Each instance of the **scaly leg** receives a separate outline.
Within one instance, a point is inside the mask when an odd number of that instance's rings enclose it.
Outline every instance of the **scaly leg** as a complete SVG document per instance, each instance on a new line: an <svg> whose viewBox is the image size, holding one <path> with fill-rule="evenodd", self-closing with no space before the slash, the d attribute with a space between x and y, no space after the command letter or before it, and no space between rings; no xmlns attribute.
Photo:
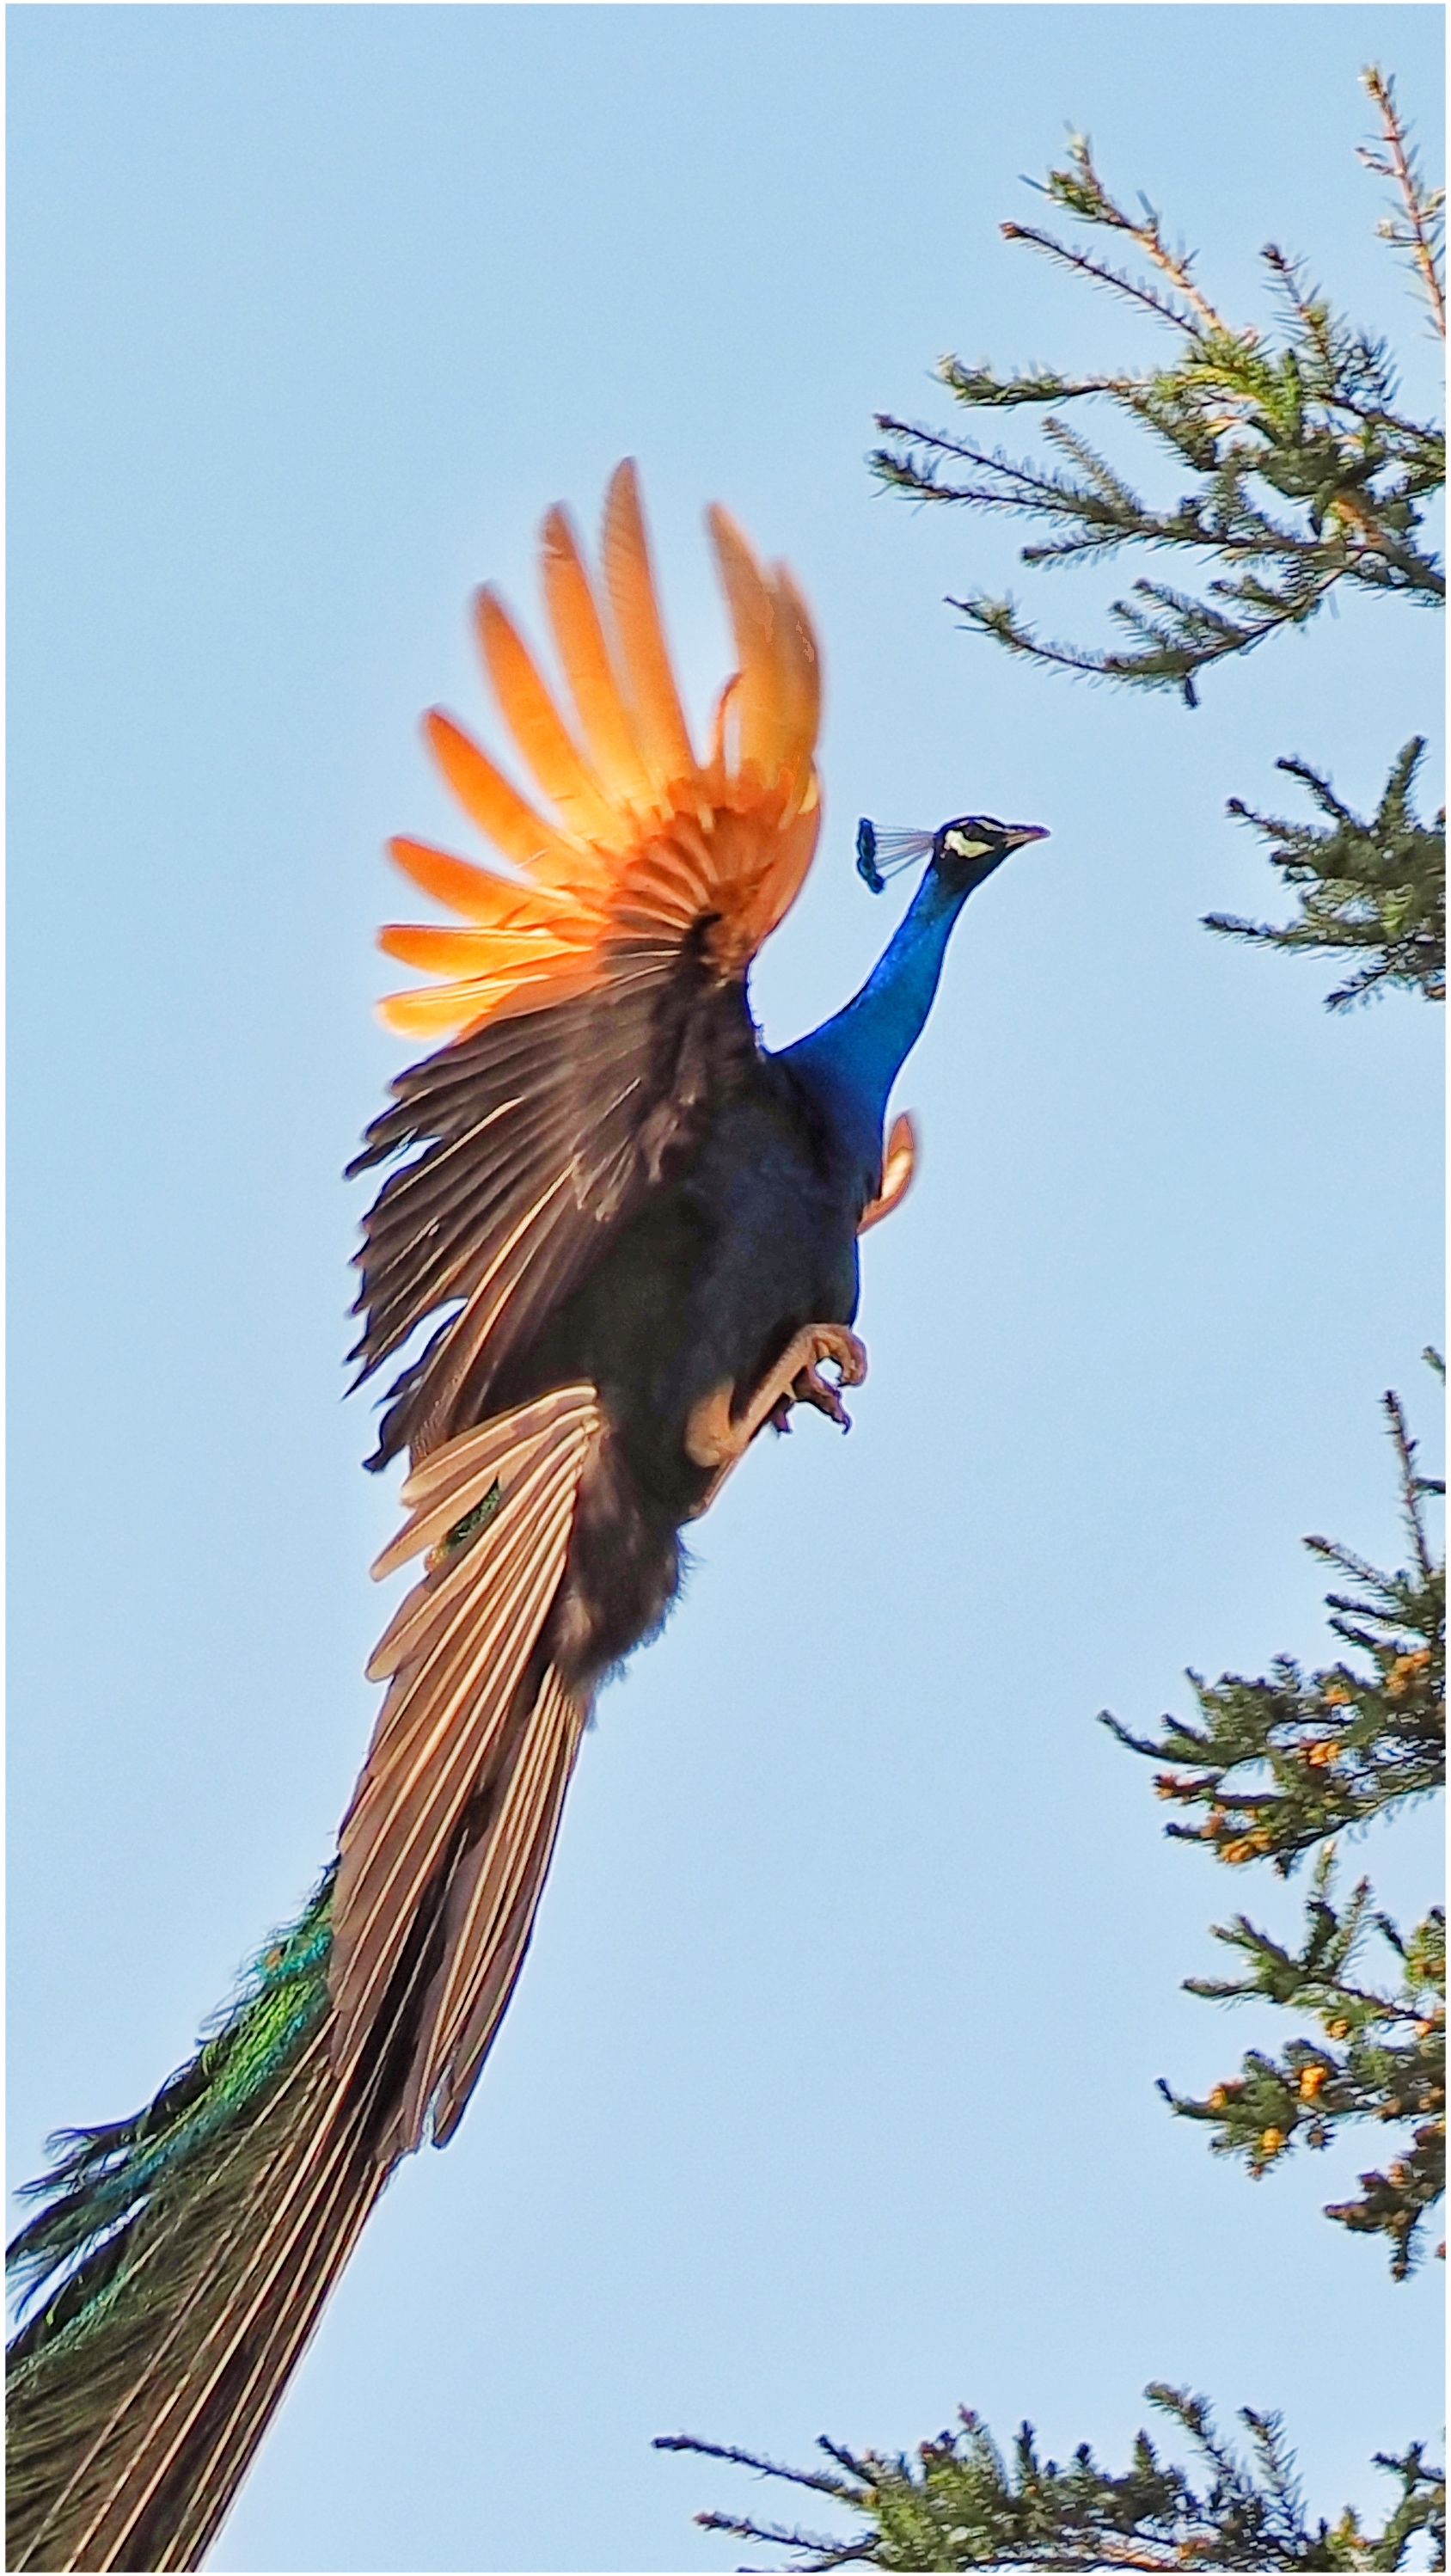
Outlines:
<svg viewBox="0 0 1451 2576"><path fill-rule="evenodd" d="M867 1353L860 1339L843 1325L820 1324L803 1327L749 1398L739 1415L731 1414L732 1382L725 1381L697 1404L687 1427L685 1448L693 1463L718 1470L693 1517L698 1517L709 1507L729 1473L768 1420L784 1430L793 1404L807 1402L846 1429L851 1426L838 1389L863 1383L867 1373ZM836 1386L819 1375L819 1363L830 1360L840 1371Z"/></svg>

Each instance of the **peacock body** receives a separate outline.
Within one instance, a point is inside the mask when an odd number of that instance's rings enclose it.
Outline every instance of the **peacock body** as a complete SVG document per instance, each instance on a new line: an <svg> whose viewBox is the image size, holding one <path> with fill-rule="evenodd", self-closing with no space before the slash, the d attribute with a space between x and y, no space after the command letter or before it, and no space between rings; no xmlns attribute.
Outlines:
<svg viewBox="0 0 1451 2576"><path fill-rule="evenodd" d="M569 724L496 594L478 599L479 643L504 716L554 815L535 810L450 717L427 719L444 776L514 876L409 839L391 845L401 868L463 924L390 927L384 949L439 978L384 1003L393 1026L441 1043L400 1076L353 1169L389 1168L363 1229L357 1358L364 1381L432 1332L391 1386L372 1467L406 1456L405 1525L374 1573L423 1560L368 1669L388 1689L331 1866L298 1922L270 1944L197 2054L132 2122L64 2135L10 2258L33 2309L9 2348L9 2564L16 2569L199 2566L375 2200L402 2154L452 2136L478 2078L525 1956L580 1738L600 1679L660 1625L679 1587L682 1537L761 1430L805 1404L844 1424L841 1388L860 1383L858 1237L898 1202L913 1171L910 1121L884 1135L891 1086L930 1009L948 939L969 893L1036 829L965 816L937 831L916 899L866 987L822 1029L777 1055L763 1049L746 1000L750 960L798 893L819 834L817 653L808 615L784 569L763 569L724 512L710 518L740 666L721 694L708 758L692 749L665 647L633 468L610 485L599 586L562 511L543 527L545 602L573 708Z"/></svg>

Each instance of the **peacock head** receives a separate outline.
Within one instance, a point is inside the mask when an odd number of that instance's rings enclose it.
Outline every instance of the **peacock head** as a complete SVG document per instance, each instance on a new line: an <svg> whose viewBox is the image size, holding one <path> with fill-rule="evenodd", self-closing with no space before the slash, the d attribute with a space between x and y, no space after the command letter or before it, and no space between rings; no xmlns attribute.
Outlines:
<svg viewBox="0 0 1451 2576"><path fill-rule="evenodd" d="M969 891L984 880L1010 853L1027 843L1047 837L1047 827L1005 823L992 816L970 815L953 818L932 832L880 830L866 817L858 824L856 869L874 893L882 891L888 877L917 858L930 857L930 868L953 892Z"/></svg>
<svg viewBox="0 0 1451 2576"><path fill-rule="evenodd" d="M934 836L931 864L954 888L964 880L975 887L1017 848L1048 836L1044 826L1004 823L990 816L958 817L942 825Z"/></svg>

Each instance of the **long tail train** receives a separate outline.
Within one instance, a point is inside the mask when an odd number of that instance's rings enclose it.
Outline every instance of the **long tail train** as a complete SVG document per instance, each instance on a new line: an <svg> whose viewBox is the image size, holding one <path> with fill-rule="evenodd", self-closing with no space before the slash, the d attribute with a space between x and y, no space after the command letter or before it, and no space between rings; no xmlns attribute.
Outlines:
<svg viewBox="0 0 1451 2576"><path fill-rule="evenodd" d="M8 2385L7 2564L10 2568L167 2569L199 2565L384 2176L367 2148L367 2087L340 2098L330 2070L328 1977L334 1869L298 1923L266 1950L221 2026L134 2120L58 2137L56 2166L30 2193L47 2201L11 2246L12 2269L32 2293L60 2279L11 2344Z"/></svg>
<svg viewBox="0 0 1451 2576"><path fill-rule="evenodd" d="M265 1950L221 2024L134 2120L57 2137L53 2168L27 2195L43 2204L9 2249L11 2270L38 2304L9 2347L7 2387L7 2566L13 2569L194 2569L214 2538L367 2217L398 2159L430 2134L442 2145L460 2119L524 1960L589 1700L566 1688L548 1653L549 1617L561 1592L580 1475L599 1425L592 1387L576 1384L487 1423L427 1457L402 1488L412 1515L376 1572L426 1551L425 1572L396 1613L368 1669L390 1683L334 1862L300 1920Z"/></svg>

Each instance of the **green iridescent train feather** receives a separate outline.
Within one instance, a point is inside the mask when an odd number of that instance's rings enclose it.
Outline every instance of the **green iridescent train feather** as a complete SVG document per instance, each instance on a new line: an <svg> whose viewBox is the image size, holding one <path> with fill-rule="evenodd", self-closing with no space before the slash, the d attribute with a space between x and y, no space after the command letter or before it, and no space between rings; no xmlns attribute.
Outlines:
<svg viewBox="0 0 1451 2576"><path fill-rule="evenodd" d="M327 2015L333 1865L297 1921L271 1940L189 2062L129 2122L62 2132L50 2141L53 2164L22 2196L42 2204L7 2249L7 2268L31 2313L10 2344L7 2369L9 2566L65 2564L70 2539L43 2500L55 2492L57 2458L82 2459L164 2314L173 2313L229 2240L218 2224L253 2197L258 2177L277 2163L280 2131L305 2133L317 2120L311 2080L288 2086Z"/></svg>
<svg viewBox="0 0 1451 2576"><path fill-rule="evenodd" d="M277 1936L249 1970L238 1996L188 2061L136 2117L108 2126L59 2132L48 2141L52 2168L18 2195L45 2203L7 2248L7 2270L27 2306L43 2284L65 2266L64 2279L44 2308L33 2315L11 2346L11 2377L63 2335L72 2344L94 2325L97 2303L109 2306L124 2280L124 2231L184 2186L213 2142L272 2091L326 2011L333 1865L297 1923ZM90 2268L98 2263L107 2277L94 2286Z"/></svg>
<svg viewBox="0 0 1451 2576"><path fill-rule="evenodd" d="M340 2092L327 2040L334 1862L297 1921L271 1940L189 2060L132 2120L53 2136L50 2170L20 2195L40 2205L8 2249L7 2264L23 2321L7 2350L7 2567L193 2567L200 2563L292 2365L296 2332L305 2340L352 2238L387 2176L375 2150L377 2086L388 2079L390 2016L379 2017L383 2044ZM325 2172L334 2178L315 2225L297 2236L293 2188ZM448 1552L476 1537L500 1505L498 1482L442 1542ZM289 2360L272 2367L273 2345L288 2345Z"/></svg>

